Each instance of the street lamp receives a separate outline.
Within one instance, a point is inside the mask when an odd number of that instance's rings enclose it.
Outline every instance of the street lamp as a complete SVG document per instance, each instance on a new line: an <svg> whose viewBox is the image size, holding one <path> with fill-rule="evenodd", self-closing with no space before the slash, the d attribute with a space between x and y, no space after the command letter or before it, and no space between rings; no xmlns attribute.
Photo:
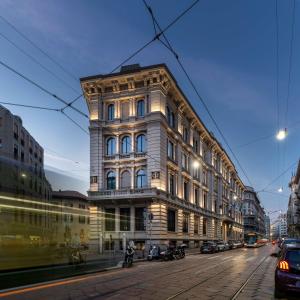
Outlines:
<svg viewBox="0 0 300 300"><path fill-rule="evenodd" d="M277 140L281 140L280 141L285 139L287 135L287 129L285 128L286 129L281 129L277 132L276 137Z"/></svg>
<svg viewBox="0 0 300 300"><path fill-rule="evenodd" d="M193 165L193 166L195 169L199 168L200 165L198 160L194 160Z"/></svg>
<svg viewBox="0 0 300 300"><path fill-rule="evenodd" d="M234 200L237 200L237 196L235 194L233 197Z"/></svg>
<svg viewBox="0 0 300 300"><path fill-rule="evenodd" d="M21 173L21 176L22 178L26 178L27 176L25 173Z"/></svg>
<svg viewBox="0 0 300 300"><path fill-rule="evenodd" d="M279 193L282 193L283 192L283 188L281 186L278 190Z"/></svg>

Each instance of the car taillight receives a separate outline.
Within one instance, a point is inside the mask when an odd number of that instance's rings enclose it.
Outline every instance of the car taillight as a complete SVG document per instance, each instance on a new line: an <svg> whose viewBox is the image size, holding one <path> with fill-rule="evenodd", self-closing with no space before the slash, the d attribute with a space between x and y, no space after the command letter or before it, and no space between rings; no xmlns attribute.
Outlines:
<svg viewBox="0 0 300 300"><path fill-rule="evenodd" d="M288 262L284 260L280 260L278 264L279 269L282 271L289 271L289 266Z"/></svg>

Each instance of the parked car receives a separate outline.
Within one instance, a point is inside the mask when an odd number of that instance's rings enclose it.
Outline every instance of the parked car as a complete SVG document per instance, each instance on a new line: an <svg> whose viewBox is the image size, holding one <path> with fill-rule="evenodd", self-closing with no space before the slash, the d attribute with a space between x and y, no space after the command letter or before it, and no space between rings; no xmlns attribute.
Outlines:
<svg viewBox="0 0 300 300"><path fill-rule="evenodd" d="M227 251L225 250L230 250L230 246L228 242L226 242L224 243L225 249L223 250Z"/></svg>
<svg viewBox="0 0 300 300"><path fill-rule="evenodd" d="M275 272L275 297L278 298L283 297L286 292L294 292L299 293L300 298L300 243L295 244L288 244L284 247L279 255L278 263Z"/></svg>
<svg viewBox="0 0 300 300"><path fill-rule="evenodd" d="M217 247L218 251L225 251L225 243L222 241L218 241L217 243Z"/></svg>
<svg viewBox="0 0 300 300"><path fill-rule="evenodd" d="M230 250L234 249L234 245L233 241L229 240L228 242L229 250Z"/></svg>
<svg viewBox="0 0 300 300"><path fill-rule="evenodd" d="M240 242L242 241L235 240L237 241L233 241L234 248L239 248L243 247L242 243Z"/></svg>
<svg viewBox="0 0 300 300"><path fill-rule="evenodd" d="M279 247L282 249L287 245L296 244L300 244L300 239L288 238L286 238L281 241L283 242L281 242Z"/></svg>
<svg viewBox="0 0 300 300"><path fill-rule="evenodd" d="M214 253L218 251L218 248L216 243L212 241L208 241L204 242L200 248L200 252L203 253Z"/></svg>

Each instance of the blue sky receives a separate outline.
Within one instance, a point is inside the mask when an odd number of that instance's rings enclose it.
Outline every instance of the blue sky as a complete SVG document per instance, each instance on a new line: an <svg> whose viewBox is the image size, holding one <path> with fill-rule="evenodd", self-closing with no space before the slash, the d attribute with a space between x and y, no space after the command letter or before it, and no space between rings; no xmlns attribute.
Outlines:
<svg viewBox="0 0 300 300"><path fill-rule="evenodd" d="M284 119L288 87L289 60L292 18L292 0L278 0L279 42L279 117L280 127L287 127L289 131L288 139L279 144L273 136L244 147L240 146L258 138L275 134L277 126L276 83L276 45L275 0L227 0L202 0L166 33L199 90L257 190L261 189L290 165L298 160L300 145L299 132L300 124L292 126L300 121L299 104L300 87L298 83L300 64L298 57L300 43L299 38L299 2L296 6L295 33L291 77L288 119ZM119 1L73 1L1 0L0 5L0 14L8 20L71 73L77 80L68 75L15 32L0 19L0 32L6 36L70 85L72 89L45 71L0 36L0 56L3 61L68 101L76 97L80 92L79 77L109 72L134 51L150 39L153 35L152 22L141 0ZM24 125L45 149L45 161L49 168L80 179L88 188L89 148L89 137L61 115L55 112L38 111L10 106L12 112L22 117ZM57 107L62 107L60 103L0 66L0 101ZM160 43L154 42L129 63L154 64L163 62L168 65L182 88L207 126L219 137L212 123L171 54ZM267 211L281 209L286 211L288 190L287 185L294 167L268 189L274 191L283 186L283 194L260 193L260 197ZM168 1L148 0L163 28L193 1ZM87 128L89 122L72 110L67 110L68 115ZM79 109L88 112L82 97L76 104ZM248 184L240 170L240 177Z"/></svg>

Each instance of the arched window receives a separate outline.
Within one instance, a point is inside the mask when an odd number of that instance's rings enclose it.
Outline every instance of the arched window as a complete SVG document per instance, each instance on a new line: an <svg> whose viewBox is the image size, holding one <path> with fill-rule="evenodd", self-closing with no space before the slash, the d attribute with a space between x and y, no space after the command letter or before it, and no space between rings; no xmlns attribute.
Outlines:
<svg viewBox="0 0 300 300"><path fill-rule="evenodd" d="M136 152L145 152L146 150L146 144L145 135L143 134L141 134L136 137Z"/></svg>
<svg viewBox="0 0 300 300"><path fill-rule="evenodd" d="M147 184L146 179L146 173L144 169L141 169L136 172L136 186L137 188L141 188L146 187Z"/></svg>
<svg viewBox="0 0 300 300"><path fill-rule="evenodd" d="M108 190L112 190L116 189L116 177L114 172L113 171L109 171L107 174L107 188Z"/></svg>
<svg viewBox="0 0 300 300"><path fill-rule="evenodd" d="M116 151L115 138L113 137L111 137L107 139L106 146L106 155L114 155Z"/></svg>
<svg viewBox="0 0 300 300"><path fill-rule="evenodd" d="M144 100L139 100L137 103L137 116L139 117L143 117L145 114L145 104Z"/></svg>
<svg viewBox="0 0 300 300"><path fill-rule="evenodd" d="M130 188L131 186L131 177L129 171L126 170L122 172L121 177L121 188Z"/></svg>
<svg viewBox="0 0 300 300"><path fill-rule="evenodd" d="M114 120L114 114L115 116L114 108L114 104L109 104L108 107L108 114L107 119L110 120Z"/></svg>
<svg viewBox="0 0 300 300"><path fill-rule="evenodd" d="M131 148L131 144L130 137L128 136L124 136L121 141L121 150L122 154L126 154L130 153Z"/></svg>

